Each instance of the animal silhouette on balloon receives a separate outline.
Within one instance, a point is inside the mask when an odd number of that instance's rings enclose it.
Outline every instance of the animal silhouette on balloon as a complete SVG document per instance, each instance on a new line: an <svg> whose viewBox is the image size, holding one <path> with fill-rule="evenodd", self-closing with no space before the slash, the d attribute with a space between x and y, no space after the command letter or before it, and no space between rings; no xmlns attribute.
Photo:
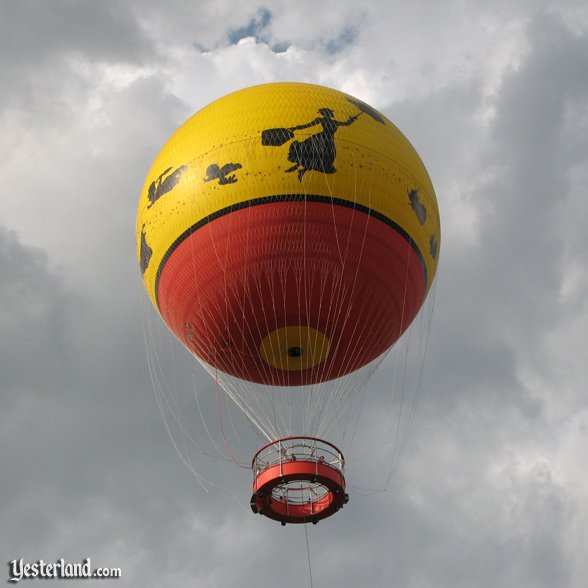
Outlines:
<svg viewBox="0 0 588 588"><path fill-rule="evenodd" d="M219 185L223 185L235 183L238 181L236 175L231 173L242 168L241 163L228 163L222 166L222 167L215 163L208 166L206 170L206 177L202 179L205 182L209 182L215 180L219 180Z"/></svg>
<svg viewBox="0 0 588 588"><path fill-rule="evenodd" d="M173 189L179 182L183 174L187 169L187 165L182 165L174 170L173 167L168 167L164 172L159 175L157 179L150 184L148 191L149 208L161 197Z"/></svg>

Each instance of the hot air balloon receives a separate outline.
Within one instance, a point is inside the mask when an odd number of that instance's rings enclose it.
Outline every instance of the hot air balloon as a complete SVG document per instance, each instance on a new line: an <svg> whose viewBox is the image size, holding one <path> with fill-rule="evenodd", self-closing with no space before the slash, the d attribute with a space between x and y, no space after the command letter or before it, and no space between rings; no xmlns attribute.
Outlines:
<svg viewBox="0 0 588 588"><path fill-rule="evenodd" d="M252 458L253 481L252 510L282 523L314 523L338 511L347 501L343 454L324 436L355 388L346 382L366 366L376 365L403 334L420 310L434 280L439 254L440 224L435 192L423 163L405 136L383 115L365 103L341 91L305 83L273 83L243 89L215 101L192 116L170 138L153 163L142 190L136 225L138 259L147 293L169 330L218 382L268 442Z"/></svg>

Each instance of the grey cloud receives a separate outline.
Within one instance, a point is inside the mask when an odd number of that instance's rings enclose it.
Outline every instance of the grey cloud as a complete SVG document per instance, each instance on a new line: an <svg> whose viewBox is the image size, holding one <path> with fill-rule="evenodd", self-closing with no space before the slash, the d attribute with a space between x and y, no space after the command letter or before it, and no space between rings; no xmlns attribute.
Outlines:
<svg viewBox="0 0 588 588"><path fill-rule="evenodd" d="M143 62L150 54L147 39L142 35L129 5L110 1L104 2L99 5L81 3L70 0L58 0L49 4L40 0L25 0L21 2L9 2L4 5L0 39L4 57L11 56L10 63L16 62L19 66L36 65L39 61L53 54L79 52L92 56L98 60L117 61L124 55L125 60Z"/></svg>
<svg viewBox="0 0 588 588"><path fill-rule="evenodd" d="M494 293L484 304L492 317L500 317L505 331L513 337L513 342L524 344L518 334L523 334L531 349L540 331L558 320L557 304L562 278L562 271L567 234L562 229L564 213L570 198L569 175L572 163L567 156L568 139L563 122L568 105L588 99L588 57L587 39L574 36L555 18L541 17L532 24L529 31L533 52L512 79L506 81L497 107L498 113L492 136L493 161L499 171L496 178L478 193L488 216L482 233L481 244L487 254L483 275L479 275L481 290Z"/></svg>
<svg viewBox="0 0 588 588"><path fill-rule="evenodd" d="M3 336L0 342L0 361L2 365L2 382L6 389L30 394L35 388L39 377L49 387L55 391L66 363L68 347L65 323L71 321L76 303L75 297L67 295L59 278L52 276L48 267L48 258L42 251L23 248L15 234L0 227L0 249L2 272L0 289L3 306L0 316ZM33 364L35 371L29 370ZM61 296L64 303L58 302Z"/></svg>
<svg viewBox="0 0 588 588"><path fill-rule="evenodd" d="M36 0L25 0L21 2L7 2L3 7L3 16L0 26L1 81L3 89L2 103L6 106L35 108L37 94L53 90L55 80L63 81L63 75L69 66L66 59L74 58L116 63L146 64L153 56L153 50L148 38L144 35L126 4L113 2L85 4L68 0L60 0L49 3Z"/></svg>

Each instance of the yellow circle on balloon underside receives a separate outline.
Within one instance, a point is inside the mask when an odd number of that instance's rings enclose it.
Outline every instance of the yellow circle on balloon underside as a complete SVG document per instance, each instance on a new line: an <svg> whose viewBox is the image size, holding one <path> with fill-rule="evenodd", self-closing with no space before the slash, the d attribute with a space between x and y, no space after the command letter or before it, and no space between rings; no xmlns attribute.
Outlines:
<svg viewBox="0 0 588 588"><path fill-rule="evenodd" d="M328 338L319 330L305 326L288 326L271 331L262 341L259 348L260 355L267 364L278 369L288 371L302 371L316 366L326 359L329 353L330 345Z"/></svg>

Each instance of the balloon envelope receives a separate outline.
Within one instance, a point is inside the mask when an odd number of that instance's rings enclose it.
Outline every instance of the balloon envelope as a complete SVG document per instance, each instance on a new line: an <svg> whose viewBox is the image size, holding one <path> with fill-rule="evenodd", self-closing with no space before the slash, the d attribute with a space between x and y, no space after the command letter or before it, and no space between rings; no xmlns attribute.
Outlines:
<svg viewBox="0 0 588 588"><path fill-rule="evenodd" d="M436 273L440 239L439 215L434 190L425 168L411 144L387 118L368 105L340 91L303 83L275 83L244 89L217 100L194 115L172 135L155 160L143 187L137 218L137 252L144 281L151 300L170 330L201 361L234 377L271 386L301 386L333 380L361 368L389 350L418 314Z"/></svg>

